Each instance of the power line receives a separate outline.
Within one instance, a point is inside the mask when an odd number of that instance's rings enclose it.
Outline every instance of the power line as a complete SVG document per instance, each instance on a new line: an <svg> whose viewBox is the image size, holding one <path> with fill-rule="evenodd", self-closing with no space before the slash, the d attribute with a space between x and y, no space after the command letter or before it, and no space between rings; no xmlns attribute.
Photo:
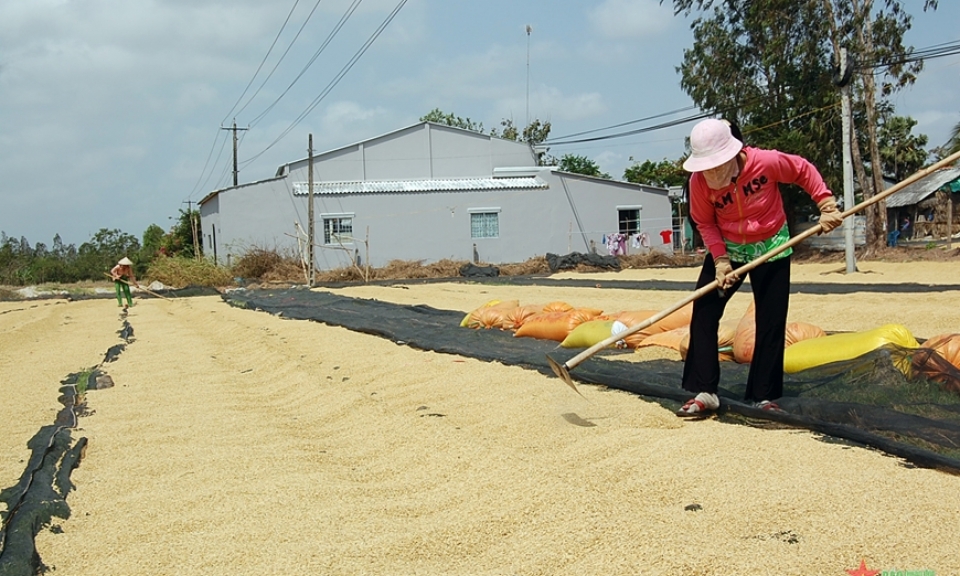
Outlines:
<svg viewBox="0 0 960 576"><path fill-rule="evenodd" d="M928 60L960 54L960 40L955 40L950 42L938 44L933 46L907 53L888 55L882 55L871 62L863 63L855 68L859 70L877 69L924 60Z"/></svg>
<svg viewBox="0 0 960 576"><path fill-rule="evenodd" d="M261 120L270 112L300 79L314 63L319 56L326 48L360 4L363 0L354 0L341 17L338 22L318 49L307 63L282 93L262 112L256 116L249 124L254 127Z"/></svg>
<svg viewBox="0 0 960 576"><path fill-rule="evenodd" d="M626 122L603 128L589 130L545 141L545 145L558 146L591 142L623 137L672 127L685 123L713 116L723 111L715 111L696 114L675 120L644 128L595 137L569 140L578 136L599 132L674 114L684 111L696 109L695 105L640 119ZM960 54L960 40L938 44L930 47L899 55L892 58L882 58L873 64L860 65L859 70L875 69L903 63L925 60Z"/></svg>
<svg viewBox="0 0 960 576"><path fill-rule="evenodd" d="M284 138L327 96L371 46L409 0L401 0L374 32L335 77L301 114L278 136L262 150L250 158L244 161L244 166L254 161Z"/></svg>
<svg viewBox="0 0 960 576"><path fill-rule="evenodd" d="M259 65L245 88L233 106L221 121L221 126L229 118L244 97L265 63L272 51L286 26L289 22L292 15L300 0L294 0L294 3L284 22ZM270 76L268 76L261 85L244 106L237 113L242 112L245 107L254 99ZM285 51L272 70L275 70L286 54ZM294 41L297 40L295 36ZM309 14L307 20L309 20ZM273 71L271 71L271 76Z"/></svg>
<svg viewBox="0 0 960 576"><path fill-rule="evenodd" d="M696 109L696 106L691 105L686 107L674 110L635 120L620 123L602 128L593 129L554 138L554 140L564 140L571 138L596 132L608 130L651 120L678 113Z"/></svg>

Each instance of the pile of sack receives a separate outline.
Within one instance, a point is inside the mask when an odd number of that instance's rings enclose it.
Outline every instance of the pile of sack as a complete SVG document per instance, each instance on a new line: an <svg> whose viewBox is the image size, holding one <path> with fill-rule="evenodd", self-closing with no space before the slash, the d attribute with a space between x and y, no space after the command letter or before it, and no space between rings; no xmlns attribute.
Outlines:
<svg viewBox="0 0 960 576"><path fill-rule="evenodd" d="M515 337L529 337L557 341L564 348L588 348L643 322L661 311L655 310L642 310L607 313L596 308L579 307L560 301L539 305L521 305L518 300L492 300L466 314L460 325L467 328L512 330ZM941 334L928 339L922 345L904 325L890 323L868 331L827 335L822 328L805 322L791 322L786 326L784 371L790 373L853 358L888 345L935 353L960 371L960 333ZM637 349L652 346L661 346L676 350L682 359L686 357L693 304L691 303L646 328L624 336L610 346ZM745 363L752 361L756 338L755 310L752 302L740 320L722 320L718 332L718 355L721 360ZM905 366L897 366L905 373L911 369L908 361Z"/></svg>

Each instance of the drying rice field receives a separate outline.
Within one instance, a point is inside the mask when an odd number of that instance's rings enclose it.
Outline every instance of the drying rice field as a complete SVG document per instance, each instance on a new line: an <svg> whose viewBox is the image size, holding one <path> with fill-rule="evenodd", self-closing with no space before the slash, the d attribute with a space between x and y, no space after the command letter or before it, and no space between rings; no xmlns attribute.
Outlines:
<svg viewBox="0 0 960 576"><path fill-rule="evenodd" d="M659 404L597 386L581 386L582 398L556 378L520 368L410 348L367 334L230 307L215 295L172 300L140 299L125 318L135 333L128 343L119 338L123 322L114 299L0 302L0 490L17 484L31 455L26 442L56 418L61 379L101 363L109 347L126 344L116 360L102 365L116 386L87 393L88 410L71 435L88 439L85 457L71 476L70 515L39 529L35 545L50 574L253 575L322 574L413 575L844 575L857 568L954 574L959 572L960 475L914 467L875 450L830 441L806 430L754 428L712 420L685 422ZM960 261L860 264L857 274L842 274L842 264L794 264L793 283L943 284L943 291L905 292L798 293L792 296L789 320L813 323L829 331L860 331L900 322L919 338L960 331ZM334 290L342 295L467 312L492 299L518 299L522 304L561 301L610 311L663 308L686 296L680 291L610 289L605 281L650 279L694 281L696 268L628 270L616 273L558 274L554 278L589 278L594 288L456 283L361 286ZM739 317L749 304L749 293L739 293L727 308L729 317ZM673 351L645 349L644 354L673 355Z"/></svg>

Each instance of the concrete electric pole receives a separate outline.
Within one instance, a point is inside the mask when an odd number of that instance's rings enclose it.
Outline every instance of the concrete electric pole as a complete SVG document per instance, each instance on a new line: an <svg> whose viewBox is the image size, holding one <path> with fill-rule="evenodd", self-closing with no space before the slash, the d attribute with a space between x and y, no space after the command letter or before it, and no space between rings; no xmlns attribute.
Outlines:
<svg viewBox="0 0 960 576"><path fill-rule="evenodd" d="M233 185L234 187L238 186L238 166L237 151L238 147L237 130L243 131L250 128L238 128L234 119L232 128L227 128L221 127L221 130L231 130L233 133Z"/></svg>

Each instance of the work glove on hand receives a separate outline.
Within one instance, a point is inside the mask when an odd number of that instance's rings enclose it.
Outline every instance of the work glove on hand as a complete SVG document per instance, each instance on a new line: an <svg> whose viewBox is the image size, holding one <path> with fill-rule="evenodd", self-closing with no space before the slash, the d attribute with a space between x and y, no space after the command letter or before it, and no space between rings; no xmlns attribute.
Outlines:
<svg viewBox="0 0 960 576"><path fill-rule="evenodd" d="M842 224L843 218L833 197L832 196L819 202L817 205L820 211L820 215L819 222L823 233L829 232Z"/></svg>
<svg viewBox="0 0 960 576"><path fill-rule="evenodd" d="M727 275L733 272L733 269L730 260L728 256L723 256L715 258L716 275L716 279L721 289L725 289L731 287L738 279L734 276L727 277Z"/></svg>

